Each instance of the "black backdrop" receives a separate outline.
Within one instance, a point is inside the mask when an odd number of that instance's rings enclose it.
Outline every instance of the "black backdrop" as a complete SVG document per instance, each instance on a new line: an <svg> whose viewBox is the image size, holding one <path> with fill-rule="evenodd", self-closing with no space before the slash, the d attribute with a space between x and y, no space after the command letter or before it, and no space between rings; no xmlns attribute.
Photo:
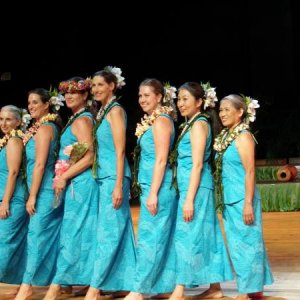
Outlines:
<svg viewBox="0 0 300 300"><path fill-rule="evenodd" d="M195 1L182 1L178 4L152 1L140 1L139 5L124 2L120 3L109 3L99 2L99 8L86 1L76 5L72 2L65 2L66 6L52 2L48 4L44 2L31 8L27 6L2 10L0 73L11 72L11 80L0 82L1 105L14 104L26 107L28 90L37 87L57 86L59 82L75 75L86 77L108 65L121 67L126 80L126 85L118 94L123 96L120 101L124 106L128 114L128 152L132 151L135 141L134 132L136 123L142 115L137 102L138 85L145 77L155 77L163 81L168 81L177 87L186 81L210 81L212 86L216 86L219 99L230 93L243 93L259 100L261 107L257 112L257 120L253 127L258 141L257 158L286 158L300 155L300 108L296 76L299 66L299 38L297 1L287 0L233 0L217 0ZM61 113L65 119L69 113L64 108Z"/></svg>

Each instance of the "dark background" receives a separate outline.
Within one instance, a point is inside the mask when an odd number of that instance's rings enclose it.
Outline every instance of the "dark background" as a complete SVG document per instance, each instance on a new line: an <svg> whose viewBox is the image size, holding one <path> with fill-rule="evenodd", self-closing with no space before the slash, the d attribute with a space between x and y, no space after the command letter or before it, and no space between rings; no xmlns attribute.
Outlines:
<svg viewBox="0 0 300 300"><path fill-rule="evenodd" d="M11 72L11 80L0 80L0 93L1 105L14 104L25 107L27 102L27 93L31 88L57 86L61 81L77 75L86 77L108 65L120 67L126 80L126 85L119 93L122 97L120 101L124 106L128 115L128 152L132 152L135 142L134 132L136 123L142 115L137 101L138 85L145 78L154 77L164 82L168 81L177 87L187 81L210 81L212 86L217 87L217 94L219 99L230 93L242 93L259 100L261 107L257 112L257 120L252 127L258 141L257 150L257 158L286 158L300 156L300 104L296 77L299 67L299 12L296 1L288 0L274 0L196 1L181 1L177 4L164 2L140 1L138 6L127 2L97 2L97 6L87 1L77 5L73 2L48 3L44 2L33 6L2 8L1 37L0 73ZM68 109L63 109L62 114L65 119L68 115Z"/></svg>

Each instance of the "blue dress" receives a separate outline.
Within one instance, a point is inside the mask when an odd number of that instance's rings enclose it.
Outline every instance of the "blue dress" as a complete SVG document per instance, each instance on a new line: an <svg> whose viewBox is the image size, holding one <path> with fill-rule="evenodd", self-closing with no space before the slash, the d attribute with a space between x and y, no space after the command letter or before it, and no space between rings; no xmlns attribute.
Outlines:
<svg viewBox="0 0 300 300"><path fill-rule="evenodd" d="M54 167L56 159L56 153L58 145L59 132L56 124L52 122L48 122L43 125L51 126L54 133L54 137L50 144L48 156L42 180L37 197L35 206L36 212L30 219L29 223L27 252L28 254L25 273L24 272L23 283L32 285L45 286L50 284L55 274L58 251L61 224L63 215L63 205L53 209L54 193L52 188L54 173ZM25 146L26 156L27 185L30 190L32 183L32 177L36 159L36 143L34 138L31 138Z"/></svg>
<svg viewBox="0 0 300 300"><path fill-rule="evenodd" d="M233 278L229 259L221 231L215 208L214 193L214 183L210 163L211 148L212 138L210 125L208 124L208 133L203 161L203 168L201 174L200 186L198 188L194 200L194 215L191 222L185 222L183 218L183 208L188 190L190 177L193 164L190 131L185 133L178 146L178 158L177 177L180 197L177 218L175 241L177 257L177 274L176 283L189 287L226 281ZM197 121L207 121L202 117L198 117Z"/></svg>
<svg viewBox="0 0 300 300"><path fill-rule="evenodd" d="M64 200L64 213L60 237L60 244L59 253L57 261L57 268L55 276L52 282L53 284L68 285L90 285L93 270L96 241L96 235L98 207L98 188L97 184L93 178L91 167L84 171L70 180L65 190ZM71 145L78 141L76 137L72 132L72 127L70 124L61 136L60 141L59 160L67 160L70 158L63 153L66 146ZM86 116L93 119L92 115L88 112L83 112L75 118Z"/></svg>
<svg viewBox="0 0 300 300"><path fill-rule="evenodd" d="M22 278L24 273L26 260L26 242L28 227L28 215L26 209L26 204L27 196L26 187L20 175L17 178L15 189L11 199L9 207L10 215L5 219L0 219L0 282L11 284L18 284L22 283ZM0 151L0 203L1 203L4 195L8 173L8 169L6 151L6 147L3 147Z"/></svg>
<svg viewBox="0 0 300 300"><path fill-rule="evenodd" d="M97 231L97 248L93 275L91 283L92 287L103 290L129 290L128 283L132 282L135 269L135 247L134 234L129 203L131 174L127 159L125 158L123 189L123 198L121 207L118 209L114 209L112 203L112 195L116 181L116 152L112 134L111 126L106 117L105 117L96 132L97 143L98 161L97 180L100 198L99 207L99 215ZM120 106L117 102L114 106Z"/></svg>
<svg viewBox="0 0 300 300"><path fill-rule="evenodd" d="M174 235L178 200L176 190L171 186L172 178L172 170L167 164L164 176L158 195L158 208L156 216L152 216L147 208L146 203L150 191L155 160L155 147L152 126L137 140L141 147L141 153L139 165L138 180L141 186L142 191L140 199L141 205L137 239L137 263L133 291L143 293L152 293L154 294L172 292L175 287L176 271L176 255L174 249ZM175 131L173 127L170 145L172 147L174 140ZM159 117L166 117L172 119L167 115L163 114Z"/></svg>
<svg viewBox="0 0 300 300"><path fill-rule="evenodd" d="M224 190L224 204L223 218L229 252L236 275L239 293L243 294L263 291L264 285L271 284L273 280L266 252L263 238L262 225L261 200L257 188L255 188L255 192L253 200L253 207L255 219L253 224L249 225L245 225L243 219L243 212L245 193L245 171L240 156L236 147L236 141L233 141L231 145L226 149L223 155L222 172L222 182Z"/></svg>

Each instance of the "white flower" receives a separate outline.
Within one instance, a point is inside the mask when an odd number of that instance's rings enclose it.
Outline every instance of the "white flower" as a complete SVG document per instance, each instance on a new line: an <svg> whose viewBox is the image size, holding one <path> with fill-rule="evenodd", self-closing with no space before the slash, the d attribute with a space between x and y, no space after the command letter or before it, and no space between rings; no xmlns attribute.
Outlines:
<svg viewBox="0 0 300 300"><path fill-rule="evenodd" d="M201 83L201 85L204 91L204 109L205 111L208 107L213 108L214 108L216 104L214 103L218 101L218 99L216 95L216 91L215 90L216 88L211 87L209 82L205 83Z"/></svg>
<svg viewBox="0 0 300 300"><path fill-rule="evenodd" d="M22 120L21 122L21 126L23 130L24 131L25 131L29 124L31 119L32 119L31 115L28 113L26 109L22 109L21 116Z"/></svg>
<svg viewBox="0 0 300 300"><path fill-rule="evenodd" d="M249 122L254 122L256 118L256 109L260 107L259 103L258 105L258 100L252 98L248 96L243 96L245 102L247 106L246 121Z"/></svg>
<svg viewBox="0 0 300 300"><path fill-rule="evenodd" d="M57 111L58 111L62 105L63 107L64 105L64 103L63 103L65 100L63 95L61 94L57 94L56 96L52 96L49 101L51 106L54 106L56 112Z"/></svg>
<svg viewBox="0 0 300 300"><path fill-rule="evenodd" d="M121 69L117 67L108 66L106 67L105 68L105 69L114 74L117 78L118 83L117 84L117 88L121 88L125 85L125 81L124 81L125 79L122 75L121 77L122 71Z"/></svg>

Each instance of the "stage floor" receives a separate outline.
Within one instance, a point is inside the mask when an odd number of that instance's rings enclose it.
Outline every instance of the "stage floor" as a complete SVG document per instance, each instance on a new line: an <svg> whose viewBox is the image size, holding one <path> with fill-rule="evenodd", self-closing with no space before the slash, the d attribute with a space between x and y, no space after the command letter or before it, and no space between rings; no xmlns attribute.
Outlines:
<svg viewBox="0 0 300 300"><path fill-rule="evenodd" d="M263 299L271 300L275 299L300 300L300 212L271 212L269 213L263 213L264 235L266 245L275 281L274 284L265 288L265 296ZM231 299L237 295L235 281L222 284L223 290L225 296L222 300ZM16 286L6 285L0 283L0 300L11 300L15 298L7 294L14 292ZM34 288L34 296L30 299L35 300L42 300L47 288ZM132 212L133 222L136 231L139 215L139 207L133 207ZM187 291L188 298L194 298L194 295L198 294L205 290L206 286L201 287ZM64 295L59 299L74 299L81 300L85 297L73 297ZM111 299L108 295L102 299Z"/></svg>

